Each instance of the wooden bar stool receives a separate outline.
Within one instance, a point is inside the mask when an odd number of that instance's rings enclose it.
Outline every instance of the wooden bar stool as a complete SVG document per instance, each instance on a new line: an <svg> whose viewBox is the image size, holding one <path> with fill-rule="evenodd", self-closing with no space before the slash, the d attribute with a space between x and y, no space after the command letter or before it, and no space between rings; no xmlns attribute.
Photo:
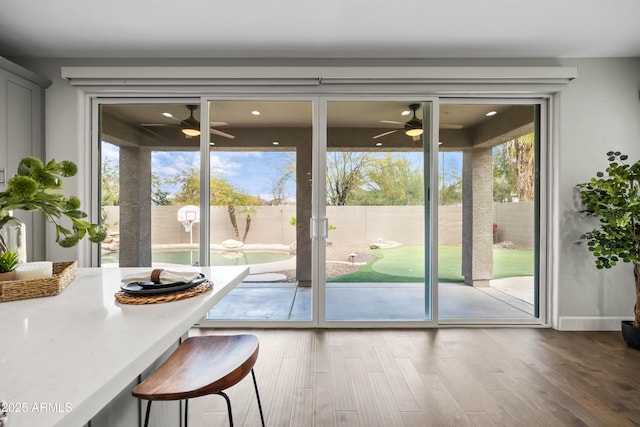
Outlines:
<svg viewBox="0 0 640 427"><path fill-rule="evenodd" d="M144 426L148 426L151 404L155 400L162 401L185 400L185 427L188 427L188 399L211 394L218 394L225 398L231 427L233 423L230 398L223 391L240 382L250 371L252 375L262 426L265 424L256 379L253 367L257 359L259 347L258 336L251 334L240 334L238 335L219 335L190 337L180 344L178 348L155 372L134 388L132 394L137 398L148 400Z"/></svg>

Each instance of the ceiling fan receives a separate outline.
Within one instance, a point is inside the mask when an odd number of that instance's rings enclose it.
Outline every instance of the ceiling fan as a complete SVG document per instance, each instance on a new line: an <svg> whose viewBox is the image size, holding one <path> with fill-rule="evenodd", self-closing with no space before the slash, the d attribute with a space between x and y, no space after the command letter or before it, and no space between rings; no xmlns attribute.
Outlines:
<svg viewBox="0 0 640 427"><path fill-rule="evenodd" d="M400 125L402 125L406 135L411 136L415 141L423 132L422 121L416 117L416 111L420 108L420 104L410 104L409 108L413 113L413 117L404 123L398 121L388 120L380 120L381 123ZM460 129L464 126L453 124L441 124L438 126L442 129ZM377 139L394 133L402 129L394 129L373 136L373 139Z"/></svg>
<svg viewBox="0 0 640 427"><path fill-rule="evenodd" d="M179 121L179 123L172 124L160 123L144 123L140 126L147 127L176 127L180 128L185 137L195 137L200 135L200 123L194 116L194 111L198 109L198 104L187 104L186 107L190 112L190 116L185 119L181 120L169 114L162 114L166 117ZM231 139L235 139L234 135L222 131L215 128L215 126L223 126L229 124L225 122L212 122L210 124L210 131L212 134Z"/></svg>

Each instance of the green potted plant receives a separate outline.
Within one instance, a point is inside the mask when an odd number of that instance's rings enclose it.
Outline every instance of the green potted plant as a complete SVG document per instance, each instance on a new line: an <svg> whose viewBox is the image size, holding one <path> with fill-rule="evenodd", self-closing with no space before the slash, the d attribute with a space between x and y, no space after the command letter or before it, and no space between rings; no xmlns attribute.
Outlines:
<svg viewBox="0 0 640 427"><path fill-rule="evenodd" d="M17 251L7 250L9 251L0 252L0 281L15 280L16 274L15 269L19 262L19 255Z"/></svg>
<svg viewBox="0 0 640 427"><path fill-rule="evenodd" d="M74 176L77 172L77 167L73 162L67 161L56 162L52 160L45 164L37 158L27 157L19 162L16 174L8 180L6 190L0 193L0 229L12 219L12 212L16 210L41 211L47 219L55 224L56 236L56 242L63 247L72 247L85 237L95 243L101 242L107 236L100 224L93 224L86 220L87 214L80 209L80 201L76 196L66 197L59 192L62 188L62 178ZM0 253L9 250L0 232Z"/></svg>
<svg viewBox="0 0 640 427"><path fill-rule="evenodd" d="M636 296L633 321L622 321L623 336L628 345L640 349L640 160L632 164L625 163L629 156L611 151L607 153L609 164L605 172L599 172L588 182L577 185L583 207L582 212L599 220L598 227L582 235L578 244L586 242L588 249L595 257L595 264L598 269L614 267L619 262L632 263L634 271Z"/></svg>

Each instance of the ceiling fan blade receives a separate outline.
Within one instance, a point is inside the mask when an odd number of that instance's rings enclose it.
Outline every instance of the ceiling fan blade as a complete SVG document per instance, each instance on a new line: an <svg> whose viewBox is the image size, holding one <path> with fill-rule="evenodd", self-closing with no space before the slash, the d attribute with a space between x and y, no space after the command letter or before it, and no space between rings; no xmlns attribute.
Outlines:
<svg viewBox="0 0 640 427"><path fill-rule="evenodd" d="M154 123L143 123L139 125L145 127L179 127L182 125L178 124L174 124Z"/></svg>
<svg viewBox="0 0 640 427"><path fill-rule="evenodd" d="M388 120L380 120L380 124L381 123L393 124L404 125L404 123L396 121Z"/></svg>
<svg viewBox="0 0 640 427"><path fill-rule="evenodd" d="M463 125L453 124L439 124L439 128L442 129L449 129L458 130L463 128Z"/></svg>
<svg viewBox="0 0 640 427"><path fill-rule="evenodd" d="M213 134L227 138L231 139L235 139L235 136L225 132L219 130L214 128L211 128L210 130L212 134Z"/></svg>
<svg viewBox="0 0 640 427"><path fill-rule="evenodd" d="M375 139L383 137L393 133L397 132L397 130L393 130L385 132L384 132L380 134L373 136L373 139Z"/></svg>
<svg viewBox="0 0 640 427"><path fill-rule="evenodd" d="M210 126L214 127L217 126L225 126L229 124L227 122L217 121L211 121L210 124Z"/></svg>

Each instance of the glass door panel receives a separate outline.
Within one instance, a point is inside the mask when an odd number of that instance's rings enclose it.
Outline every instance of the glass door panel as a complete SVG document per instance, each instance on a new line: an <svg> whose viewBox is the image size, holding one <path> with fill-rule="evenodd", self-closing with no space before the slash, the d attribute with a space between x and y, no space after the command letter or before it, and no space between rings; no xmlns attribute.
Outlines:
<svg viewBox="0 0 640 427"><path fill-rule="evenodd" d="M311 217L312 105L309 101L243 101L213 101L209 103L211 132L210 145L210 249L211 265L250 265L250 275L217 305L208 315L207 320L311 321L311 281L312 246L308 225Z"/></svg>
<svg viewBox="0 0 640 427"><path fill-rule="evenodd" d="M327 103L326 196L326 210L328 234L325 244L325 320L330 321L350 321L423 320L431 318L429 294L426 284L430 273L426 267L429 253L425 251L426 235L425 183L429 181L429 163L423 145L429 146L430 132L422 130L423 106L428 106L426 115L430 122L430 103L403 101L332 101Z"/></svg>
<svg viewBox="0 0 640 427"><path fill-rule="evenodd" d="M423 321L435 318L431 292L437 300L438 319L452 323L534 323L543 312L544 288L539 285L541 116L545 104L524 100L465 102L456 98L439 104L421 101L318 101L315 109L311 100L230 100L209 102L209 155L210 217L200 219L201 136L189 132L189 123L202 121L199 99L163 100L156 103L132 100L110 101L100 104L101 214L110 235L101 246L101 266L190 266L209 258L211 265L250 265L250 276L208 314L208 319L320 322L379 321ZM431 185L438 185L438 212L431 212L429 201ZM209 242L200 242L200 220L209 222ZM432 274L431 259L437 259L437 286L431 287ZM439 121L439 129L428 129L434 115ZM438 241L437 252L432 258L431 241ZM437 215L437 231L428 226ZM316 174L322 182L312 182L312 169ZM311 319L315 308L319 308L318 319ZM199 254L207 246L208 257Z"/></svg>
<svg viewBox="0 0 640 427"><path fill-rule="evenodd" d="M529 104L488 103L482 104L444 103L440 106L441 120L439 166L439 258L439 319L479 319L483 322L504 320L519 321L538 318L537 236L538 222L539 130L537 105Z"/></svg>
<svg viewBox="0 0 640 427"><path fill-rule="evenodd" d="M184 119L199 120L198 100L190 103L128 103L100 104L101 210L102 222L107 226L108 236L101 246L100 257L102 266L147 266L162 267L194 264L197 260L199 236L197 223L187 232L179 220L178 213L181 207L188 204L198 206L200 159L199 149L200 139L184 126Z"/></svg>

